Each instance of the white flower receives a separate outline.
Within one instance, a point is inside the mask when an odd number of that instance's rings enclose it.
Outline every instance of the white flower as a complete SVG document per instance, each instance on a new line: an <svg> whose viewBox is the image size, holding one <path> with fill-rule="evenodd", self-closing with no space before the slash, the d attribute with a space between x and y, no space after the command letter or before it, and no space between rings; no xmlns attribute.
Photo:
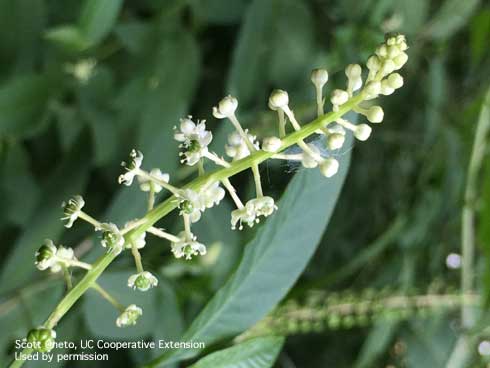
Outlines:
<svg viewBox="0 0 490 368"><path fill-rule="evenodd" d="M112 223L103 224L103 231L101 243L103 247L108 249L108 252L114 252L118 254L122 251L125 243L124 237L116 225Z"/></svg>
<svg viewBox="0 0 490 368"><path fill-rule="evenodd" d="M140 184L140 189L145 192L151 191L150 190L151 186L152 186L155 193L158 193L162 190L162 186L148 178L140 176L138 176L138 181ZM167 183L169 182L169 174L165 173L162 173L160 169L156 168L151 170L149 174L154 178Z"/></svg>
<svg viewBox="0 0 490 368"><path fill-rule="evenodd" d="M149 289L158 285L158 279L154 275L147 271L142 272L137 274L131 275L128 279L128 287L142 291L146 291Z"/></svg>
<svg viewBox="0 0 490 368"><path fill-rule="evenodd" d="M227 118L233 115L234 115L238 105L238 102L236 98L231 96L232 95L227 95L229 96L224 97L219 103L217 107L213 107L213 116L219 119L222 119Z"/></svg>
<svg viewBox="0 0 490 368"><path fill-rule="evenodd" d="M196 237L191 234L190 235L185 232L181 232L178 236L180 240L176 242L172 242L171 247L172 252L176 258L180 258L184 257L188 260L192 259L192 256L197 255L201 255L201 256L206 254L206 248L203 244L196 241Z"/></svg>
<svg viewBox="0 0 490 368"><path fill-rule="evenodd" d="M263 139L262 145L262 149L267 152L277 152L281 146L282 142L280 138L273 136L271 137L267 137Z"/></svg>
<svg viewBox="0 0 490 368"><path fill-rule="evenodd" d="M289 102L289 97L287 92L283 90L277 89L272 91L271 95L270 95L268 104L270 109L272 110L276 110L281 109L287 106Z"/></svg>
<svg viewBox="0 0 490 368"><path fill-rule="evenodd" d="M63 265L67 265L71 261L75 259L74 254L74 252L72 248L66 248L62 246L59 246L56 252L56 261L51 267L51 272L56 273L60 271L61 271Z"/></svg>
<svg viewBox="0 0 490 368"><path fill-rule="evenodd" d="M243 207L232 211L231 216L231 227L233 230L236 229L236 225L239 224L238 229L241 230L243 229L243 223L247 224L249 227L253 227L256 220L256 213L255 209L253 205L247 205L248 203Z"/></svg>
<svg viewBox="0 0 490 368"><path fill-rule="evenodd" d="M186 214L190 216L191 222L195 223L200 220L201 214L206 208L203 196L199 193L191 189L184 189L179 195L179 202L180 214Z"/></svg>
<svg viewBox="0 0 490 368"><path fill-rule="evenodd" d="M302 157L302 163L303 167L308 168L313 168L317 167L318 163L316 159L313 156L306 152L303 152ZM314 144L310 143L306 145L310 148L310 150L319 155L321 154L320 150Z"/></svg>
<svg viewBox="0 0 490 368"><path fill-rule="evenodd" d="M64 227L70 228L80 215L81 211L85 204L85 202L80 195L75 195L66 202L63 202L62 205L64 213L64 217L61 218L61 220L68 220Z"/></svg>
<svg viewBox="0 0 490 368"><path fill-rule="evenodd" d="M47 238L44 243L35 254L36 258L35 265L40 270L45 270L49 268L51 272L56 273L62 270L62 266L69 266L70 261L75 260L74 252L72 248L66 248L62 246L56 247L52 241Z"/></svg>
<svg viewBox="0 0 490 368"><path fill-rule="evenodd" d="M246 203L244 207L232 211L231 216L231 220L232 230L236 229L237 223L239 230L243 230L243 224L247 224L249 227L253 227L254 223L259 222L259 218L258 217L262 216L266 217L272 214L277 208L272 197L265 196L264 197L256 198L250 200Z"/></svg>
<svg viewBox="0 0 490 368"><path fill-rule="evenodd" d="M122 312L119 316L116 321L116 325L119 327L125 327L133 325L135 325L139 317L143 314L142 309L133 304L127 307L124 312Z"/></svg>
<svg viewBox="0 0 490 368"><path fill-rule="evenodd" d="M248 206L252 205L254 209L257 217L260 216L268 217L270 215L277 209L277 206L276 206L273 198L268 196L264 196L262 197L253 199L247 202Z"/></svg>
<svg viewBox="0 0 490 368"><path fill-rule="evenodd" d="M174 139L182 143L178 146L185 149L185 150L179 154L184 157L183 162L190 166L195 165L208 151L208 146L212 140L212 133L206 130L205 120L198 121L197 124L192 121L192 116L187 116L189 117L180 120L180 127L174 135Z"/></svg>
<svg viewBox="0 0 490 368"><path fill-rule="evenodd" d="M202 199L204 203L205 207L210 208L214 206L214 205L218 205L220 201L224 198L225 194L225 190L219 186L219 182L217 181L216 181L203 190L202 195Z"/></svg>
<svg viewBox="0 0 490 368"><path fill-rule="evenodd" d="M328 178L334 176L338 171L339 167L339 163L336 159L332 158L327 158L319 164L319 167L321 174Z"/></svg>
<svg viewBox="0 0 490 368"><path fill-rule="evenodd" d="M228 143L225 147L225 151L227 155L235 160L241 159L250 155L250 151L245 141L238 132L232 132L228 137ZM256 149L259 149L259 145L256 141L255 143L256 137L250 134L245 130L246 133L249 140Z"/></svg>
<svg viewBox="0 0 490 368"><path fill-rule="evenodd" d="M127 186L131 185L135 177L138 173L142 164L143 158L143 154L139 151L133 149L130 153L130 157L129 163L123 162L120 164L126 169L126 173L120 175L118 179L119 184L123 184Z"/></svg>
<svg viewBox="0 0 490 368"><path fill-rule="evenodd" d="M35 264L38 269L42 271L47 269L53 266L57 261L56 256L57 248L51 240L47 239L44 242L44 243L35 254L36 259Z"/></svg>

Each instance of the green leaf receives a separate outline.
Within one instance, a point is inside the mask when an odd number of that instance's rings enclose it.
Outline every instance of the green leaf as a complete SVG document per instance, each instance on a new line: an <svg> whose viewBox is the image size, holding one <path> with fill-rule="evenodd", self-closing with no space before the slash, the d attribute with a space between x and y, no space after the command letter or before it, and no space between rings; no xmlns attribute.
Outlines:
<svg viewBox="0 0 490 368"><path fill-rule="evenodd" d="M246 247L240 265L228 281L217 293L194 321L183 337L184 341L204 341L207 345L235 335L245 330L262 318L282 299L303 271L316 248L332 213L339 195L349 166L350 154L347 152L340 157L340 172L331 179L326 179L316 170L304 170L297 173L288 186L278 206L278 211L260 228L255 237ZM156 366L162 363L167 363L194 356L199 352L195 350L175 350L152 362L149 366ZM351 144L349 139L347 146Z"/></svg>
<svg viewBox="0 0 490 368"><path fill-rule="evenodd" d="M45 0L0 0L0 20L3 30L0 34L0 65L2 65L1 73L7 72L6 75L10 74L11 69L5 67L12 63L17 72L32 71L34 67L39 61L38 54L42 47L40 34L45 26L46 16Z"/></svg>
<svg viewBox="0 0 490 368"><path fill-rule="evenodd" d="M0 167L0 172L4 179L0 182L0 186L2 195L0 199L1 207L3 209L1 217L6 216L10 222L20 225L24 225L32 213L38 200L40 192L37 181L30 171L30 159L27 153L21 144L17 143L9 147L5 160Z"/></svg>
<svg viewBox="0 0 490 368"><path fill-rule="evenodd" d="M44 124L46 120L45 113L50 100L57 90L56 86L57 78L46 75L41 75L31 74L16 77L0 87L0 135L12 135L18 137L27 137L37 132Z"/></svg>
<svg viewBox="0 0 490 368"><path fill-rule="evenodd" d="M483 9L478 12L473 18L471 22L470 29L470 41L472 61L473 65L476 65L481 62L485 53L488 53L487 40L490 39L490 9Z"/></svg>
<svg viewBox="0 0 490 368"><path fill-rule="evenodd" d="M476 9L479 3L479 0L467 0L463 1L459 0L446 0L438 10L423 32L425 36L432 39L441 40L448 39L466 24L469 18Z"/></svg>
<svg viewBox="0 0 490 368"><path fill-rule="evenodd" d="M270 368L274 363L284 343L284 337L262 337L253 339L232 347L210 354L188 368Z"/></svg>
<svg viewBox="0 0 490 368"><path fill-rule="evenodd" d="M79 52L96 45L102 41L113 28L115 24L121 8L123 4L123 0L85 0L77 25L62 25L51 29L44 34L46 38L54 42L68 51Z"/></svg>
<svg viewBox="0 0 490 368"><path fill-rule="evenodd" d="M44 36L47 40L51 41L56 44L69 51L75 52L84 50L90 46L89 42L79 28L75 26L71 25L62 25L51 29L46 32Z"/></svg>
<svg viewBox="0 0 490 368"><path fill-rule="evenodd" d="M200 0L202 1L192 2L193 10L197 17L201 18L206 22L214 24L233 24L239 22L246 8L247 2L246 0Z"/></svg>
<svg viewBox="0 0 490 368"><path fill-rule="evenodd" d="M290 0L275 0L267 1L255 0L249 7L233 55L232 67L228 79L227 88L230 93L237 97L242 105L248 105L255 101L259 101L263 96L259 93L266 93L267 87L272 83L286 89L299 76L304 75L304 70L310 66L313 47L313 20L309 9L301 2ZM294 22L289 21L294 17Z"/></svg>
<svg viewBox="0 0 490 368"><path fill-rule="evenodd" d="M98 0L86 0L84 4L78 24L78 26L81 32L88 41L90 45L94 45L100 42L112 29L116 21L118 15L123 4L123 0L106 0L102 1Z"/></svg>
<svg viewBox="0 0 490 368"><path fill-rule="evenodd" d="M88 177L90 163L88 159L89 155L89 147L87 147L87 137L82 136L74 148L48 178L41 188L43 195L40 201L36 204L34 214L30 217L25 229L12 246L0 275L0 292L14 289L29 281L34 273L39 272L34 265L34 254L45 238L57 239L65 229L61 220L62 214L61 203L72 195L82 192Z"/></svg>

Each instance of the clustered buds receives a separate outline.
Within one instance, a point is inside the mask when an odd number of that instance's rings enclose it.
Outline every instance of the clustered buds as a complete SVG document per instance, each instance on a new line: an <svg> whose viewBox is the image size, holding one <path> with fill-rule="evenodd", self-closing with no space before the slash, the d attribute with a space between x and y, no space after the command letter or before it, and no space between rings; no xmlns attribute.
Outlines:
<svg viewBox="0 0 490 368"><path fill-rule="evenodd" d="M29 331L26 340L34 350L42 353L46 353L52 350L54 346L56 337L56 333L54 330L42 327L38 327Z"/></svg>
<svg viewBox="0 0 490 368"><path fill-rule="evenodd" d="M82 211L85 202L80 195L72 196L63 206L65 226L69 229L79 217L94 226L95 231L101 231L101 244L111 255L116 256L128 249L133 255L137 272L129 277L127 284L129 288L145 291L158 285L158 277L143 268L140 251L146 244L146 232L170 241L170 251L176 258L190 260L195 256L204 256L207 251L206 246L199 242L191 230L192 225L200 220L206 210L219 204L228 192L236 207L230 214L231 228L242 230L246 224L250 228L262 219L272 215L278 208L273 198L263 193L259 164L268 158L300 161L305 168L318 168L320 173L329 179L339 171L339 163L335 156L345 143L349 131L359 141L366 141L372 133L372 127L365 123L353 124L342 116L351 110L366 117L370 123L382 123L384 116L383 108L375 104L361 105L381 95L389 95L403 85L403 77L397 72L407 61L407 45L404 35L388 36L366 63L367 75L363 79L363 68L358 64L350 64L345 69L347 84L345 89L333 89L329 99L323 97L323 89L329 79L328 70L316 69L311 72L311 81L315 87L318 118L315 122L315 133L325 137L324 149L314 141L307 142L298 136L307 137L308 130L303 130L290 107L289 93L280 89L273 90L268 100L268 107L279 115L278 134L265 137L260 144L256 136L242 127L237 116L238 100L230 95L224 97L211 111L215 118L229 121L234 128L224 149L229 161L209 150L213 137L212 132L206 129L206 121L194 119L190 116L181 119L179 125L174 128L174 139L179 143L181 163L196 167L200 176L206 173L205 159L224 168L238 167L240 159L252 171L255 187L255 195L243 203L229 179L230 174L202 176L202 180L180 188L170 184L170 176L156 167L147 172L143 167L143 154L133 148L127 161L121 163L125 171L117 178L120 184L130 186L136 177L141 191L148 194L148 211L154 215L153 209L157 194L164 190L169 191L183 221L183 231L174 235L144 223L153 216L148 216L128 222L122 228L113 223L100 222ZM40 270L50 270L55 273L73 266L89 270L92 266L77 260L72 249L61 246L56 247L51 240L46 240L36 253L35 265ZM92 287L122 312L116 320L117 327L133 326L144 311L134 304L124 307L93 281ZM30 332L27 339L33 342L40 342L39 351L48 351L57 334L52 330L41 327ZM293 144L299 145L300 153L289 154L285 149ZM333 108L330 114L324 115L324 102L329 100ZM287 123L299 134L286 136ZM70 273L65 272L68 287L71 287Z"/></svg>

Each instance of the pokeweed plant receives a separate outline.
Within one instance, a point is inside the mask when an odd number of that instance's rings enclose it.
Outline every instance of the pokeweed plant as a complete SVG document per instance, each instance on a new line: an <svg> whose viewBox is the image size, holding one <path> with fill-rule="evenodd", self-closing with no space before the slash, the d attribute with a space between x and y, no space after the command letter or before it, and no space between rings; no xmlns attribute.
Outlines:
<svg viewBox="0 0 490 368"><path fill-rule="evenodd" d="M143 153L132 149L128 161L121 163L125 170L118 178L119 183L128 186L136 182L142 191L147 193L147 213L142 217L129 222L122 227L110 222L99 221L84 211L85 200L77 194L63 204L65 226L70 229L78 219L88 222L101 234L101 245L108 251L92 264L82 262L75 257L73 249L55 244L48 238L35 254L35 264L38 269L64 274L68 291L42 325L28 333L26 339L31 344L22 353L29 354L36 350L46 352L52 349L56 336L55 328L60 320L87 290L94 289L120 312L114 323L121 328L135 325L144 312L137 304L123 305L97 283L97 279L112 262L125 251L131 251L137 271L126 280L128 287L144 292L158 285L158 278L143 267L140 250L145 247L147 234L170 241L172 255L187 260L206 254L206 247L192 231L192 225L200 220L206 209L217 206L228 192L236 207L231 213L231 228L241 230L246 226L251 227L262 219L274 214L277 209L275 199L264 194L259 165L269 159L301 162L302 166L309 169L318 168L321 174L329 179L339 171L339 163L333 154L345 144L347 134L352 133L357 140L366 141L373 130L367 123L355 124L343 117L346 113L353 111L366 117L370 123L382 123L384 115L383 108L370 102L381 95L389 95L403 85L403 77L397 72L408 60L406 38L402 35L387 35L366 63L367 75L363 75L361 66L357 64L348 65L345 70L347 85L345 89L334 89L330 95L331 111L325 114L323 89L330 77L325 69L314 69L310 77L316 92L317 119L302 126L289 106L288 92L279 89L272 92L268 102L269 108L278 113L278 134L261 140L242 127L235 113L238 107L238 100L230 95L223 98L212 111L214 117L228 120L236 130L229 136L225 150L228 160L208 149L213 137L212 132L206 129L206 122L189 116L181 119L179 127L175 127L174 138L180 143L181 164L198 167L199 176L181 188L171 185L169 175L158 168L143 169ZM255 186L255 197L244 202L238 195L230 180L235 174L251 169ZM177 210L183 221L183 230L176 235L156 226L157 222L173 211ZM307 139L315 135L324 136L326 149L322 149ZM86 271L79 282L73 285L70 271L77 269ZM170 197L156 206L155 195L164 190L170 192ZM219 169L205 173L204 160L212 161ZM15 360L11 366L21 366L24 360ZM292 152L288 148L296 145L301 150ZM288 123L293 131L288 133Z"/></svg>

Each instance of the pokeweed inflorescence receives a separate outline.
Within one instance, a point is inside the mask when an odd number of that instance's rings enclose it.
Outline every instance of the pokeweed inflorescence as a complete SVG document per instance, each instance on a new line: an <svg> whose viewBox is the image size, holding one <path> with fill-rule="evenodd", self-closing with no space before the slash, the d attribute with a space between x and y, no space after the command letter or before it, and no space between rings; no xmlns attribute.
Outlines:
<svg viewBox="0 0 490 368"><path fill-rule="evenodd" d="M273 198L264 194L258 165L268 159L298 161L306 168L317 168L327 178L336 174L340 164L330 153L341 148L349 131L360 141L366 141L373 130L367 123L355 124L342 117L351 110L365 116L370 123L381 123L384 116L383 108L369 102L381 95L389 95L403 85L403 77L397 72L407 61L407 44L404 35L389 35L366 62L367 74L363 77L362 67L357 64L348 65L345 70L347 81L346 89L334 89L329 97L333 109L325 115L323 89L328 81L328 72L324 69L312 70L311 79L316 91L317 119L302 127L289 105L288 92L279 89L272 92L268 102L269 108L277 112L278 120L278 134L260 140L241 125L236 115L238 100L232 96L226 96L213 108L212 113L215 118L229 121L235 130L229 137L225 149L227 160L209 149L214 134L207 129L205 120L198 120L190 116L181 119L180 124L174 128L174 139L179 142L181 162L185 165L198 167L200 177L180 188L170 184L170 175L155 167L147 171L143 167L144 154L132 149L128 161L121 163L125 170L118 178L119 183L129 186L136 181L142 191L148 193L148 213L141 218L130 221L121 227L109 222L101 222L84 212L85 201L78 194L63 204L65 225L68 229L79 219L89 222L101 236L101 244L108 252L93 264L83 263L76 258L72 249L56 245L50 240L46 240L36 254L35 264L39 270L49 270L54 273L64 272L69 291L42 326L29 332L28 337L29 342L40 342L38 351L48 351L47 342L51 342L57 336L53 329L61 318L87 289L92 288L111 303L120 313L116 320L117 327L133 326L143 313L142 309L134 304L123 306L96 282L97 278L118 255L126 250L130 250L135 260L136 272L127 279L128 287L145 292L159 283L157 277L143 268L140 251L145 246L147 233L168 240L171 245L171 251L176 258L188 259L206 254L206 247L191 230L192 224L198 222L207 209L219 204L228 192L236 207L230 214L231 228L242 230L245 225L251 227L262 219L272 215L278 208ZM253 172L255 187L255 197L244 202L238 195L229 178L238 173L249 169ZM175 208L183 219L183 230L177 234L172 234L153 225ZM314 134L324 137L328 154L323 153L315 144L307 143L305 139ZM86 274L76 285L72 286L70 268L85 269ZM171 194L170 198L155 206L155 195L165 189ZM211 161L221 169L208 173L204 170L204 160ZM294 145L299 145L300 153L288 153L283 150ZM287 134L287 123L291 125L293 132Z"/></svg>

